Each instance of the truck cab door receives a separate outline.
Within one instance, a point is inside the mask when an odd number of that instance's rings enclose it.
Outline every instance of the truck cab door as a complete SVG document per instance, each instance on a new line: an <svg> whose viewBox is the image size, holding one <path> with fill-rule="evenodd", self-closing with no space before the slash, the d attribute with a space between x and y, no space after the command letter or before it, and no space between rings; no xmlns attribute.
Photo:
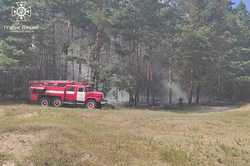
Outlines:
<svg viewBox="0 0 250 166"><path fill-rule="evenodd" d="M79 87L77 93L77 102L83 103L85 101L85 97L86 93L84 88L83 87Z"/></svg>
<svg viewBox="0 0 250 166"><path fill-rule="evenodd" d="M67 88L66 86L65 93L65 101L67 101L74 102L76 98L76 87L72 86L68 86Z"/></svg>

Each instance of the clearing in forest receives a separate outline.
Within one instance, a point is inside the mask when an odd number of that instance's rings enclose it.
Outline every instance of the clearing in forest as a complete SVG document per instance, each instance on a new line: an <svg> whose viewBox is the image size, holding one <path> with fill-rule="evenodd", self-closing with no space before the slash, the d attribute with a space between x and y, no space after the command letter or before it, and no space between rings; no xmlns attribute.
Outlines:
<svg viewBox="0 0 250 166"><path fill-rule="evenodd" d="M88 111L80 108L75 109L69 108L42 108L38 106L5 104L0 107L0 165L62 165L93 165L100 166L121 165L144 166L151 165L158 166L171 165L175 166L196 165L221 165L229 166L242 165L250 165L250 106L248 105L237 108L228 108L227 111L215 108L211 111L201 108L197 108L193 111L157 111L125 109Z"/></svg>

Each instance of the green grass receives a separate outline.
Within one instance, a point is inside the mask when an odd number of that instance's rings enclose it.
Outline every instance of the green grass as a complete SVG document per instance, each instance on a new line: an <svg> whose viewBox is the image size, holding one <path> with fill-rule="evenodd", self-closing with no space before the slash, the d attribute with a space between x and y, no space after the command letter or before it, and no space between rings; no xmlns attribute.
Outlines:
<svg viewBox="0 0 250 166"><path fill-rule="evenodd" d="M179 166L180 165L184 166L187 165L187 166L189 165L193 165L196 163L194 162L193 162L191 157L184 151L180 149L174 148L166 148L165 151L162 152L162 159L167 162L173 165Z"/></svg>
<svg viewBox="0 0 250 166"><path fill-rule="evenodd" d="M224 165L241 166L250 165L250 106L244 106L226 112L202 113L195 109L195 112L182 110L181 112L165 111L153 111L121 109L114 110L90 111L79 108L43 108L36 106L21 104L5 104L0 106L0 165L7 162L14 162L18 165L33 165L40 166L49 165L53 166L84 165L97 166L110 165L125 166L129 165L134 166L153 166L157 165L184 166L203 166Z"/></svg>

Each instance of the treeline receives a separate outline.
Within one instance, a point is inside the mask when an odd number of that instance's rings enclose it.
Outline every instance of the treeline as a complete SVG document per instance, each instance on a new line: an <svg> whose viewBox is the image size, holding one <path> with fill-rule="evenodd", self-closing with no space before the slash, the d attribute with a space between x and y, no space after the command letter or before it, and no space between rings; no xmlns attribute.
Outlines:
<svg viewBox="0 0 250 166"><path fill-rule="evenodd" d="M32 7L32 19L22 24L29 25L39 25L40 29L32 33L9 33L3 30L0 33L0 95L20 97L24 95L28 79L67 79L67 63L78 63L80 68L81 64L88 63L91 69L91 76L90 81L97 89L101 87L107 93L113 86L121 90L125 90L129 93L131 105L146 101L149 104L156 104L158 100L165 102L172 103L179 99L189 103L204 101L227 100L234 101L250 99L250 14L243 1L236 6L229 0L119 0L39 0L29 0L26 5ZM13 24L13 19L10 14L11 7L15 6L15 2L7 0L0 0L0 26ZM74 41L79 39L89 42L81 46L88 45L89 55L83 54L76 57L69 56L70 46ZM63 22L66 28L56 26L58 21ZM81 35L73 35L76 30L80 29ZM60 35L64 35L65 39L61 38L61 41L55 40L61 37ZM61 28L64 34L56 33ZM64 58L65 62L57 63Z"/></svg>

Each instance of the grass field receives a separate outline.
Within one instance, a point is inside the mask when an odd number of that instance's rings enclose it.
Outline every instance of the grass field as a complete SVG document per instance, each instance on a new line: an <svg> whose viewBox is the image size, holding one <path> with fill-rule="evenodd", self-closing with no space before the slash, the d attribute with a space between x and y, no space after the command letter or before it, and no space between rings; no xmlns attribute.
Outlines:
<svg viewBox="0 0 250 166"><path fill-rule="evenodd" d="M155 166L159 165L186 166L245 166L250 165L250 106L247 105L224 112L203 112L196 108L195 112L188 110L176 111L178 112L168 111L132 110L126 109L89 111L79 108L42 108L38 106L34 106L22 104L6 104L0 106L0 165L11 166L17 165L38 166L67 166L65 165L86 166Z"/></svg>

